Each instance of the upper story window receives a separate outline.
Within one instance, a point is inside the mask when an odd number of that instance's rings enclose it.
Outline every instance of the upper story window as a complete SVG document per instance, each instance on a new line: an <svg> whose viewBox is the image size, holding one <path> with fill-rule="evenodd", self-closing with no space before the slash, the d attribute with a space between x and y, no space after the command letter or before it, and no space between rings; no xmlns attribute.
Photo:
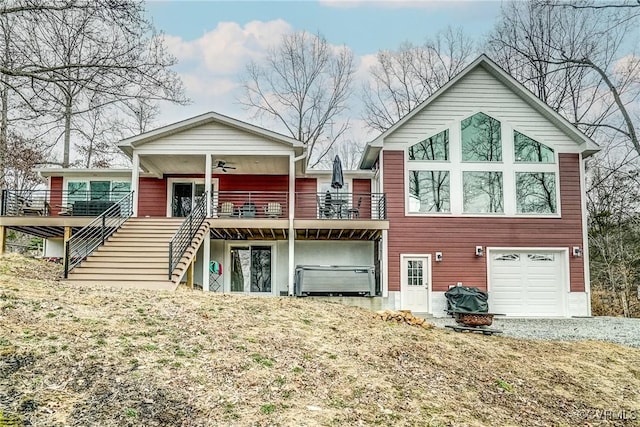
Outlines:
<svg viewBox="0 0 640 427"><path fill-rule="evenodd" d="M450 212L450 184L448 171L415 171L413 170L409 172L409 208L410 212L425 213L445 213Z"/></svg>
<svg viewBox="0 0 640 427"><path fill-rule="evenodd" d="M478 113L462 120L452 127L407 147L407 165L406 175L407 195L406 208L408 213L419 214L432 214L443 213L479 215L542 215L557 214L559 210L557 157L554 149L521 132L514 130L509 123L504 123L483 113ZM503 139L514 143L502 145Z"/></svg>
<svg viewBox="0 0 640 427"><path fill-rule="evenodd" d="M410 146L408 150L408 160L425 161L445 161L449 160L449 130L447 129L414 145Z"/></svg>
<svg viewBox="0 0 640 427"><path fill-rule="evenodd" d="M514 144L515 162L547 163L554 163L555 161L554 150L551 148L532 139L521 133L514 131Z"/></svg>
<svg viewBox="0 0 640 427"><path fill-rule="evenodd" d="M461 121L462 162L498 162L502 161L502 153L501 126L499 121L483 113L478 113Z"/></svg>

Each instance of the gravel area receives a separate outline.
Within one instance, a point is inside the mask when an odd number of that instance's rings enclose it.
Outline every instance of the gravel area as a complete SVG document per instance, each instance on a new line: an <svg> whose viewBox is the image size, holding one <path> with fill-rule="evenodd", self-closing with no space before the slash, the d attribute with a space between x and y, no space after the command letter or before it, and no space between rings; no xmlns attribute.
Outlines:
<svg viewBox="0 0 640 427"><path fill-rule="evenodd" d="M528 339L569 341L576 340L588 340L607 341L633 347L640 347L640 319L634 318L601 317L557 319L512 319L495 317L491 328L504 331L502 335ZM439 327L456 324L453 318L430 318L427 320Z"/></svg>

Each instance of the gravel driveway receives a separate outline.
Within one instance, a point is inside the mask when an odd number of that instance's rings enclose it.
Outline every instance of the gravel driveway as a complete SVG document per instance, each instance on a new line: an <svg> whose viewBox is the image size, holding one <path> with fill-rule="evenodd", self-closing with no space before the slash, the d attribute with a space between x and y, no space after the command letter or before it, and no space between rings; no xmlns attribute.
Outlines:
<svg viewBox="0 0 640 427"><path fill-rule="evenodd" d="M627 318L605 317L558 319L511 319L495 317L491 328L502 330L504 335L519 338L549 340L590 340L607 341L634 347L640 347L640 319L636 318L631 319ZM457 324L452 318L430 318L426 320L440 327Z"/></svg>

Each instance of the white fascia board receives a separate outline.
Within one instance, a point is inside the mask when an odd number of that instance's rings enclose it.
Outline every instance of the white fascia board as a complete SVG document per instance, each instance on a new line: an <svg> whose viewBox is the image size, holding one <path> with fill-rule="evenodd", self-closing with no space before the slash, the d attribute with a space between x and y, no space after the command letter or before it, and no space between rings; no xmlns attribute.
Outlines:
<svg viewBox="0 0 640 427"><path fill-rule="evenodd" d="M135 136L120 141L117 145L124 151L125 147L136 147L142 145L146 142L183 131L213 121L217 122L278 142L302 150L303 146L302 142L287 136L226 116L214 112L210 112L181 121Z"/></svg>

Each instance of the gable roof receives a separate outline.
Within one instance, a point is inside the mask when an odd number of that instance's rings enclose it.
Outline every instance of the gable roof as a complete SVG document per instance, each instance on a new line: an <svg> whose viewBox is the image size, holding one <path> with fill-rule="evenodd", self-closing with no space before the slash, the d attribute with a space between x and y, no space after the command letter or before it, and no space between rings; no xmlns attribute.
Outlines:
<svg viewBox="0 0 640 427"><path fill-rule="evenodd" d="M583 147L582 153L586 156L590 156L600 150L598 144L578 129L570 122L555 111L499 66L486 55L482 54L474 61L452 79L436 91L432 95L373 140L366 145L360 164L360 168L368 169L372 167L383 146L383 140L437 99L451 87L475 69L481 67L492 76L502 83L526 103L557 127L571 139Z"/></svg>
<svg viewBox="0 0 640 427"><path fill-rule="evenodd" d="M298 152L303 150L304 146L302 142L288 136L223 115L215 112L210 112L165 126L122 140L117 144L120 149L132 157L133 149L141 146L148 142L209 123L215 122L280 143L293 148Z"/></svg>

